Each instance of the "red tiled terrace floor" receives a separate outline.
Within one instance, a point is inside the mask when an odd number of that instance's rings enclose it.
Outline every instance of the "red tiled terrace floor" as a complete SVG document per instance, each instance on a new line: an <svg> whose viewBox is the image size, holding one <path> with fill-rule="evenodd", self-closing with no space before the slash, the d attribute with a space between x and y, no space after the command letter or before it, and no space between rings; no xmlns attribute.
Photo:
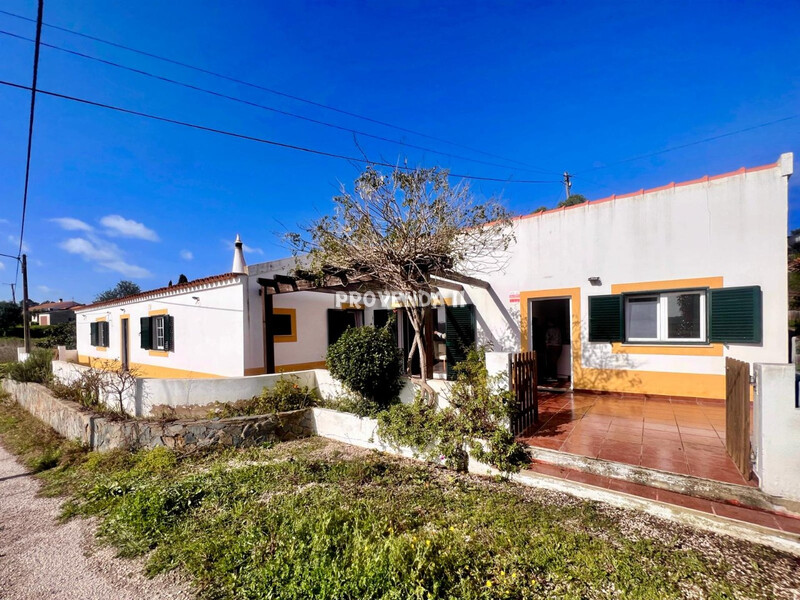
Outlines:
<svg viewBox="0 0 800 600"><path fill-rule="evenodd" d="M745 481L728 455L725 446L725 407L723 401L684 398L644 397L583 393L539 393L539 422L521 435L519 440L529 445L676 473L743 485L756 485L751 481Z"/></svg>

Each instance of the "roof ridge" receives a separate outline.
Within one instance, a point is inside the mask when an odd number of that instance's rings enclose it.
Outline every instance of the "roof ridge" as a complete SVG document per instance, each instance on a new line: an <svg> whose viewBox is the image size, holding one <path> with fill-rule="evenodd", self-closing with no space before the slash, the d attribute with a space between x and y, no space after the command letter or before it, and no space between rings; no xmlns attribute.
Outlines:
<svg viewBox="0 0 800 600"><path fill-rule="evenodd" d="M224 281L236 278L246 274L228 273L220 274L199 278L170 286L165 286L141 292L127 296L111 300L93 303L78 307L76 310L92 309L140 299L165 292L174 292L183 290L200 285Z"/></svg>

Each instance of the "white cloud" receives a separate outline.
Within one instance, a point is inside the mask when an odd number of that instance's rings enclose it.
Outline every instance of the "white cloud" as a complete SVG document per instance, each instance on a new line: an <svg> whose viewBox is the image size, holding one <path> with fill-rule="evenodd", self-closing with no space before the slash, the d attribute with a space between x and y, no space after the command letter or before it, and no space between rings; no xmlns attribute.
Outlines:
<svg viewBox="0 0 800 600"><path fill-rule="evenodd" d="M245 253L250 254L254 254L263 255L264 251L260 248L255 247L251 247L246 244L243 244L242 248ZM235 243L227 240L221 240L221 242L232 250L235 248Z"/></svg>
<svg viewBox="0 0 800 600"><path fill-rule="evenodd" d="M37 290L41 293L45 295L50 295L58 291L45 285L37 285Z"/></svg>
<svg viewBox="0 0 800 600"><path fill-rule="evenodd" d="M110 270L118 272L128 277L137 278L149 277L151 273L145 268L124 261L124 254L115 244L97 239L90 240L83 238L69 238L59 246L69 253L80 256L85 260Z"/></svg>
<svg viewBox="0 0 800 600"><path fill-rule="evenodd" d="M184 260L189 261L193 260L194 257L192 252L188 250L184 249L180 251L180 258Z"/></svg>
<svg viewBox="0 0 800 600"><path fill-rule="evenodd" d="M1 262L0 263L0 271L1 271L5 269L5 265Z"/></svg>
<svg viewBox="0 0 800 600"><path fill-rule="evenodd" d="M9 222L9 220L2 218L0 218L0 224L8 224Z"/></svg>
<svg viewBox="0 0 800 600"><path fill-rule="evenodd" d="M127 219L119 215L109 215L104 217L100 220L101 224L106 227L108 235L118 235L124 237L141 239L155 242L160 240L157 234L154 230L148 228L142 223L129 219Z"/></svg>
<svg viewBox="0 0 800 600"><path fill-rule="evenodd" d="M15 246L19 247L19 237L10 234L7 236L8 242ZM22 252L30 252L30 247L27 243L23 242L21 246Z"/></svg>
<svg viewBox="0 0 800 600"><path fill-rule="evenodd" d="M92 226L78 219L69 217L63 217L59 218L53 218L49 220L59 225L62 229L70 231L85 231L89 232L93 230Z"/></svg>
<svg viewBox="0 0 800 600"><path fill-rule="evenodd" d="M245 244L243 244L243 251L247 253L263 255L264 251L260 248L251 247Z"/></svg>

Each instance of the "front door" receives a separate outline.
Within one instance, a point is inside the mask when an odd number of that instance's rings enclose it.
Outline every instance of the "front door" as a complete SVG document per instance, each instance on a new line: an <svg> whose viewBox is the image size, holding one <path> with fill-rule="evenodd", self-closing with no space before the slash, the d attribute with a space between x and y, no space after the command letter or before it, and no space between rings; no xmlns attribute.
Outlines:
<svg viewBox="0 0 800 600"><path fill-rule="evenodd" d="M121 364L124 371L129 371L129 318L123 318L120 320L121 332Z"/></svg>

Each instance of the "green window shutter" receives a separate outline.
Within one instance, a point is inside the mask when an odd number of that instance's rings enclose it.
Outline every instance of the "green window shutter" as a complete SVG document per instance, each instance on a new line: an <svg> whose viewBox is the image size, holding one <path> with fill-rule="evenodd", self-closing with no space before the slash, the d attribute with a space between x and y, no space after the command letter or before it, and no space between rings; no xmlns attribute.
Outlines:
<svg viewBox="0 0 800 600"><path fill-rule="evenodd" d="M446 316L446 356L447 378L452 381L455 375L453 369L456 365L466 359L468 351L474 346L476 337L474 306L469 305L461 307L445 306Z"/></svg>
<svg viewBox="0 0 800 600"><path fill-rule="evenodd" d="M140 320L140 329L141 333L140 346L143 349L148 349L148 350L152 348L151 333L151 317L141 317Z"/></svg>
<svg viewBox="0 0 800 600"><path fill-rule="evenodd" d="M725 343L746 343L761 344L763 338L762 292L760 286L747 286L730 288L712 289L708 291L709 333L709 341Z"/></svg>
<svg viewBox="0 0 800 600"><path fill-rule="evenodd" d="M165 350L170 351L174 351L174 317L166 315L164 318L164 322L165 338L164 342Z"/></svg>
<svg viewBox="0 0 800 600"><path fill-rule="evenodd" d="M606 295L604 296L589 296L589 342L618 342L623 340L623 295Z"/></svg>
<svg viewBox="0 0 800 600"><path fill-rule="evenodd" d="M102 339L100 345L103 347L109 347L109 338L110 340L109 331L110 326L108 322L100 322L100 330Z"/></svg>
<svg viewBox="0 0 800 600"><path fill-rule="evenodd" d="M93 321L90 325L90 344L95 347L99 346L98 339L98 323Z"/></svg>

